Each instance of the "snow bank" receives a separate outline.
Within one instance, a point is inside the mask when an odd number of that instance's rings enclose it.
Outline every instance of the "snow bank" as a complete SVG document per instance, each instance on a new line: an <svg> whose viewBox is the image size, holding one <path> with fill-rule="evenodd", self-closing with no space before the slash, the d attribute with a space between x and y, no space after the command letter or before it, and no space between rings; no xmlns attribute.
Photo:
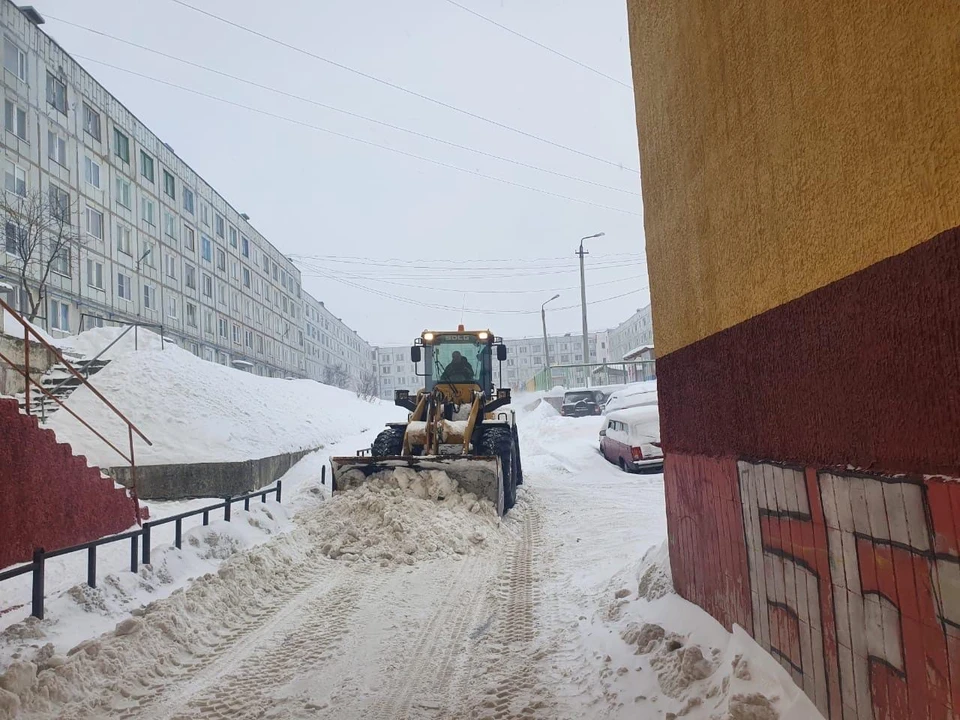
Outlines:
<svg viewBox="0 0 960 720"><path fill-rule="evenodd" d="M642 561L613 581L593 623L609 626L611 640L596 649L605 653L600 678L606 695L632 707L637 714L662 712L696 720L808 720L821 717L813 704L793 682L789 674L739 626L730 634L703 610L674 594L671 584L666 542L648 552Z"/></svg>
<svg viewBox="0 0 960 720"><path fill-rule="evenodd" d="M325 556L349 562L376 562L384 566L399 564L411 565L423 560L472 554L476 549L487 547L490 531L499 525L498 513L491 503L463 490L442 471L416 472L408 468L398 468L375 475L358 488L336 495L322 510L330 519L321 524L316 533L316 540Z"/></svg>
<svg viewBox="0 0 960 720"><path fill-rule="evenodd" d="M24 335L24 326L7 311L3 308L0 320L0 334L23 339ZM28 322L28 325L41 337L47 342L55 347L59 347L62 343L49 335L40 327ZM31 335L31 339L35 341L35 337Z"/></svg>
<svg viewBox="0 0 960 720"><path fill-rule="evenodd" d="M101 359L112 359L139 350L160 350L162 345L160 335L140 327L129 329L129 325L123 327L112 327L92 328L77 335L63 338L60 342L62 348L88 359L94 358L102 351L116 341L115 345L102 355ZM173 347L172 343L163 343L164 347Z"/></svg>
<svg viewBox="0 0 960 720"><path fill-rule="evenodd" d="M245 460L323 446L404 416L403 411L378 400L371 403L358 399L354 393L311 381L264 378L200 359L174 345L159 351L159 336L143 331L138 352L131 352L132 338L125 337L111 352L112 362L92 378L94 385L154 442L152 447L138 440L135 454L140 464L186 463ZM70 442L76 451L85 454L91 463L108 467L123 461L70 415L62 411L53 416L48 424L62 442ZM127 447L127 426L83 386L70 395L69 406L122 449ZM73 350L87 352L102 349L116 329L104 328L89 331L74 339Z"/></svg>

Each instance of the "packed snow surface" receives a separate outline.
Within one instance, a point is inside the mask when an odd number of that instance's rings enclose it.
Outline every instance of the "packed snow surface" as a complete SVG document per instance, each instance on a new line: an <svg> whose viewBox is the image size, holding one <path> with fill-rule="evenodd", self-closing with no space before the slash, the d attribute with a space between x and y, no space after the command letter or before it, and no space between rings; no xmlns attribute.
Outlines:
<svg viewBox="0 0 960 720"><path fill-rule="evenodd" d="M161 351L159 336L141 329L136 352L131 332L106 354L111 362L92 378L92 383L154 443L151 447L137 439L136 456L139 464L189 463L244 460L321 447L369 428L381 428L387 421L402 419L404 411L380 401L364 402L353 393L309 380L268 379L200 359L170 343ZM48 422L60 441L68 442L93 464L107 467L127 464L68 413L58 412ZM85 386L72 393L67 404L121 449L127 447L127 426ZM94 329L71 339L73 349L92 357L117 336L117 328Z"/></svg>

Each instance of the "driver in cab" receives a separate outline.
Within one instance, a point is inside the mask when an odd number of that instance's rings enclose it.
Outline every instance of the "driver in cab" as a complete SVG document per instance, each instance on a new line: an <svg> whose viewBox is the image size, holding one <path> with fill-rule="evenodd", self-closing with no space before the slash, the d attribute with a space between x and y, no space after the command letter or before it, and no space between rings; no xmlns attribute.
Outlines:
<svg viewBox="0 0 960 720"><path fill-rule="evenodd" d="M473 382L475 378L474 371L468 360L458 351L453 351L450 362L445 368L441 376L441 381L456 382Z"/></svg>

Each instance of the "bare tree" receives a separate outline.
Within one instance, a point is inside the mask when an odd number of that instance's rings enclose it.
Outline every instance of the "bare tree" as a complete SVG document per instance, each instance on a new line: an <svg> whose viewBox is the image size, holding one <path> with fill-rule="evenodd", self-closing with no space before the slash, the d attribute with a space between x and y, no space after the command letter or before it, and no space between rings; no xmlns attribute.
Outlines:
<svg viewBox="0 0 960 720"><path fill-rule="evenodd" d="M21 309L29 321L33 321L41 311L47 286L52 271L71 276L74 266L79 267L79 251L86 237L71 223L74 207L67 193L52 186L48 195L40 191L22 192L6 190L0 197L0 209L5 225L5 250L13 259L13 264L26 306Z"/></svg>
<svg viewBox="0 0 960 720"><path fill-rule="evenodd" d="M372 371L366 371L361 374L356 382L356 393L357 397L368 402L372 402L379 397L379 386L376 373Z"/></svg>
<svg viewBox="0 0 960 720"><path fill-rule="evenodd" d="M343 389L348 389L350 382L350 377L346 367L339 364L329 365L324 366L322 383Z"/></svg>

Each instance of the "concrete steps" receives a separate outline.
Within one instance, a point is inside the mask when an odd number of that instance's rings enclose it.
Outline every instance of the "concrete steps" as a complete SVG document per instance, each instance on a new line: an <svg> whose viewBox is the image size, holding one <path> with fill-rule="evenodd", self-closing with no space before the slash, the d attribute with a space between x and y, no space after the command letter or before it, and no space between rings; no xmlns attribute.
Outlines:
<svg viewBox="0 0 960 720"><path fill-rule="evenodd" d="M83 383L62 364L57 364L50 368L42 377L40 381L45 390L63 402ZM37 416L41 422L45 422L48 418L59 410L60 406L35 387L31 385L30 393L31 414ZM109 364L110 360L102 359L93 360L75 359L68 358L69 362L83 375L88 378L92 377ZM20 410L25 412L26 402L25 393L18 393L17 399Z"/></svg>

